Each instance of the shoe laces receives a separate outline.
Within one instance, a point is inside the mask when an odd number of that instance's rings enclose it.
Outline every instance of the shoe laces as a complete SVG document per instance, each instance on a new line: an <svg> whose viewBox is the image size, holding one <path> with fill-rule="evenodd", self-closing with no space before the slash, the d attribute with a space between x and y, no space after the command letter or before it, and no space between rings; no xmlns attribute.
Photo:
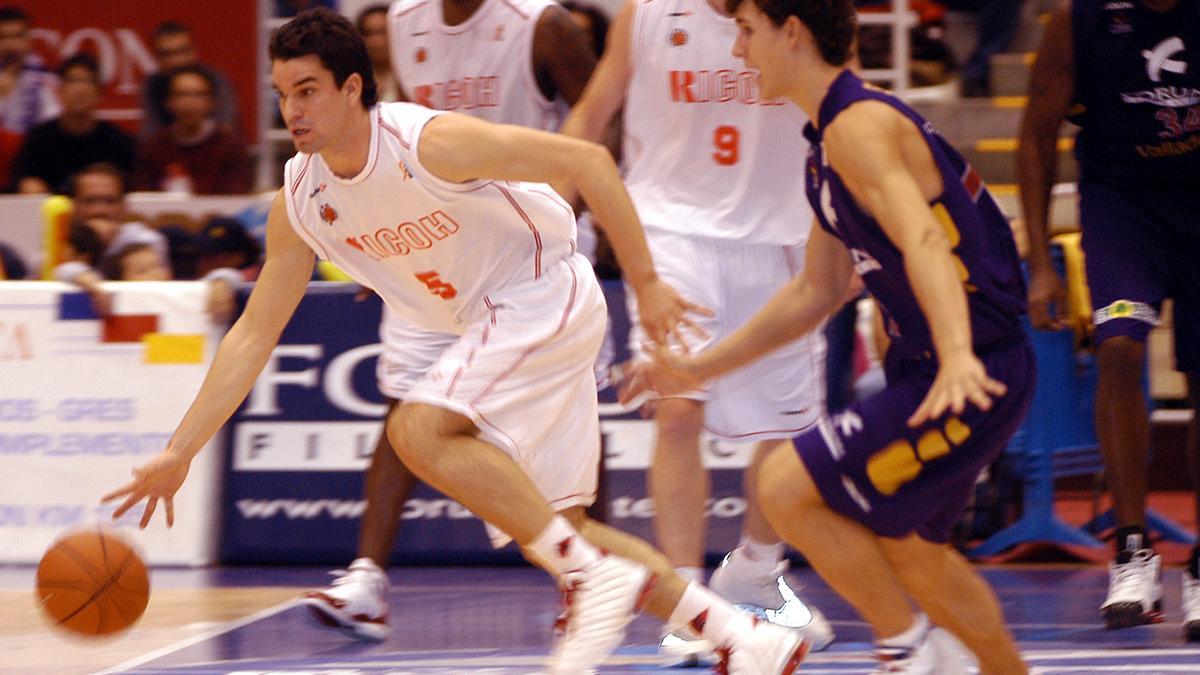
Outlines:
<svg viewBox="0 0 1200 675"><path fill-rule="evenodd" d="M357 567L353 565L349 568L332 570L328 573L335 578L332 583L333 587L339 587L356 583L367 583L379 590L383 585L380 576L382 576L377 570L364 567Z"/></svg>
<svg viewBox="0 0 1200 675"><path fill-rule="evenodd" d="M1148 549L1141 549L1133 553L1129 562L1121 564L1115 564L1113 568L1114 572L1113 587L1124 587L1141 583L1150 570L1150 562L1153 556L1152 552Z"/></svg>

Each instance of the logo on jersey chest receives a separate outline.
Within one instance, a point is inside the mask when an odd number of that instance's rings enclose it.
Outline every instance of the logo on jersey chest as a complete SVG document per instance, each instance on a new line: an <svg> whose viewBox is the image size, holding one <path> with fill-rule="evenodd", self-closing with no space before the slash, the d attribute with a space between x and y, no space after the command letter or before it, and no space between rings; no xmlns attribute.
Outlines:
<svg viewBox="0 0 1200 675"><path fill-rule="evenodd" d="M504 25L500 25L495 28L493 36L491 41L496 42L503 41L504 37Z"/></svg>
<svg viewBox="0 0 1200 675"><path fill-rule="evenodd" d="M319 208L319 215L322 221L331 226L338 219L338 212L333 207L326 203L322 203Z"/></svg>
<svg viewBox="0 0 1200 675"><path fill-rule="evenodd" d="M482 77L466 77L439 82L418 85L414 87L414 102L435 110L465 110L495 107L499 104L501 83L499 76L486 76Z"/></svg>
<svg viewBox="0 0 1200 675"><path fill-rule="evenodd" d="M682 29L677 28L670 31L668 38L668 44L673 47L680 47L685 46L688 42L688 33Z"/></svg>
<svg viewBox="0 0 1200 675"><path fill-rule="evenodd" d="M392 227L380 228L373 232L346 237L343 242L375 261L392 257L409 255L415 251L428 249L460 230L460 225L443 210L437 210L419 218L414 222L404 222Z"/></svg>
<svg viewBox="0 0 1200 675"><path fill-rule="evenodd" d="M1151 50L1144 50L1140 53L1147 61L1146 65L1148 78L1157 83L1161 81L1163 71L1181 75L1186 74L1189 65L1184 61L1171 58L1185 50L1185 46L1183 40L1177 36L1173 36L1162 41Z"/></svg>
<svg viewBox="0 0 1200 675"><path fill-rule="evenodd" d="M753 71L736 71L729 69L719 70L671 70L668 74L668 82L670 98L673 103L723 103L734 102L750 105L784 105L783 100L761 100L758 74Z"/></svg>
<svg viewBox="0 0 1200 675"><path fill-rule="evenodd" d="M309 195L310 199L314 197L318 194L326 190L328 184L321 182Z"/></svg>
<svg viewBox="0 0 1200 675"><path fill-rule="evenodd" d="M415 62L419 64L424 63L428 57L428 53L425 47L418 47L415 52L414 57Z"/></svg>

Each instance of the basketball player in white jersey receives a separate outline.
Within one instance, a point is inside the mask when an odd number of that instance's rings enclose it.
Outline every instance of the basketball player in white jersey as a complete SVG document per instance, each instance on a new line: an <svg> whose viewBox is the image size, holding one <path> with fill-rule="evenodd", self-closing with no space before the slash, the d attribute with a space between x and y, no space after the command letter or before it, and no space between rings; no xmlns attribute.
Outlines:
<svg viewBox="0 0 1200 675"><path fill-rule="evenodd" d="M400 0L386 11L389 53L400 100L413 101L434 109L455 110L491 121L556 131L568 107L580 97L597 61L584 36L566 11L550 0ZM319 622L362 640L384 640L388 633L388 579L385 572L408 497L418 480L399 460L385 433L381 433L364 480L365 509L360 526L357 556L345 570L336 571L333 587L305 594L303 601ZM379 335L384 348L377 365L377 384L392 406L403 399L457 335L420 329L385 307Z"/></svg>
<svg viewBox="0 0 1200 675"><path fill-rule="evenodd" d="M734 20L707 0L634 0L624 5L610 30L607 48L586 91L562 128L564 133L596 141L624 104L626 185L642 219L658 273L690 300L715 310L715 316L699 321L707 336L689 341L688 350L696 352L739 327L800 271L812 216L803 191L796 188L795 176L802 175L808 146L802 135L805 118L793 105L761 98L757 76L729 54L737 30ZM765 450L815 425L823 409L824 344L817 333L713 384L707 390L655 401L654 414L658 434L648 484L656 505L655 526L657 545L685 578L702 578L706 504L711 490L699 448L702 429L722 439L760 442L743 481L747 505L742 541L714 573L710 586L733 602L758 607L771 619L806 628L816 649L833 640L832 628L819 612L805 607L783 581L783 545L758 508L754 476ZM667 634L660 649L666 661L694 660L712 647L683 634ZM635 330L631 346L639 363L644 336ZM632 297L631 314L639 308Z"/></svg>
<svg viewBox="0 0 1200 675"><path fill-rule="evenodd" d="M697 308L656 276L637 216L609 154L599 145L515 126L501 125L405 103L377 104L371 66L361 39L348 20L326 9L307 10L278 30L270 41L273 85L298 154L285 165L285 183L269 211L266 263L242 315L226 335L196 399L164 451L134 472L134 480L104 498L122 499L114 518L147 499L140 523L145 527L162 499L169 525L173 520L173 496L185 480L190 461L228 418L249 391L306 288L317 253L380 295L393 311L416 326L459 336L389 417L386 431L401 458L419 477L474 511L502 536L514 538L530 560L549 570L568 594L568 612L550 669L555 673L589 673L619 645L625 626L642 602L659 617L703 617L694 627L724 648L730 673L792 673L809 648L800 633L748 618L718 596L675 575L666 559L640 540L587 519L582 509L594 497L599 446L597 404L592 364L606 323L603 296L588 263L574 251L574 216L569 206L546 184L525 181L553 181L578 191L600 215L643 310L641 318L650 338L661 343Z"/></svg>

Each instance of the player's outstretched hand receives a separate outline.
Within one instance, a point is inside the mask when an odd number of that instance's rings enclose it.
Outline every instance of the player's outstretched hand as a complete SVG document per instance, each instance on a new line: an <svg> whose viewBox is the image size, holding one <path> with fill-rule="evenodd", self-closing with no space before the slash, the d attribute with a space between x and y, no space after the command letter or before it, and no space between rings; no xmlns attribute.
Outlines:
<svg viewBox="0 0 1200 675"><path fill-rule="evenodd" d="M1062 314L1065 303L1065 290L1061 280L1051 267L1043 265L1031 266L1028 292L1029 316L1033 327L1042 330L1059 330L1065 327Z"/></svg>
<svg viewBox="0 0 1200 675"><path fill-rule="evenodd" d="M101 501L105 503L124 497L124 501L113 511L113 518L117 519L145 498L147 502L140 523L140 528L145 529L157 507L158 500L163 499L168 527L173 526L174 518L173 497L183 483L188 473L191 460L169 449L164 451L139 468L135 468L132 472L134 479L125 486L102 497Z"/></svg>
<svg viewBox="0 0 1200 675"><path fill-rule="evenodd" d="M627 405L653 391L662 396L672 396L698 390L703 386L705 379L697 373L695 358L674 350L664 345L647 345L646 349L652 353L652 360L647 363L637 363L631 370L618 394L620 403Z"/></svg>
<svg viewBox="0 0 1200 675"><path fill-rule="evenodd" d="M687 345L680 332L680 328L685 327L701 338L707 338L706 332L689 319L687 314L692 313L707 316L713 316L712 310L685 300L675 289L665 282L657 278L652 281L644 284L637 288L638 311L641 323L647 334L656 345L664 345L674 343L683 346Z"/></svg>
<svg viewBox="0 0 1200 675"><path fill-rule="evenodd" d="M1003 396L1007 390L1004 384L989 377L982 363L972 353L966 353L961 356L942 361L932 386L923 401L908 421L909 427L917 427L928 421L937 419L948 410L957 415L962 413L968 402L985 411L990 409L993 397Z"/></svg>

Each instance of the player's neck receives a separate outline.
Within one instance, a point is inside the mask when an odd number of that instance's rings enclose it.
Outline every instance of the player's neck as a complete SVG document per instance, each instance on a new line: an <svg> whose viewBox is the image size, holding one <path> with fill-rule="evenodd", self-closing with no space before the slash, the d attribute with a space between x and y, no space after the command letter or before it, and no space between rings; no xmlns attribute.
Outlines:
<svg viewBox="0 0 1200 675"><path fill-rule="evenodd" d="M365 168L370 153L371 135L370 112L366 109L349 115L338 143L332 143L319 153L325 163L334 174L341 178L354 178Z"/></svg>
<svg viewBox="0 0 1200 675"><path fill-rule="evenodd" d="M456 26L468 20L478 10L485 0L443 0L442 6L443 16L443 22L449 26Z"/></svg>
<svg viewBox="0 0 1200 675"><path fill-rule="evenodd" d="M820 107L832 84L844 69L840 66L832 66L823 62L793 69L794 76L790 81L785 95L804 111L810 120L817 123Z"/></svg>

